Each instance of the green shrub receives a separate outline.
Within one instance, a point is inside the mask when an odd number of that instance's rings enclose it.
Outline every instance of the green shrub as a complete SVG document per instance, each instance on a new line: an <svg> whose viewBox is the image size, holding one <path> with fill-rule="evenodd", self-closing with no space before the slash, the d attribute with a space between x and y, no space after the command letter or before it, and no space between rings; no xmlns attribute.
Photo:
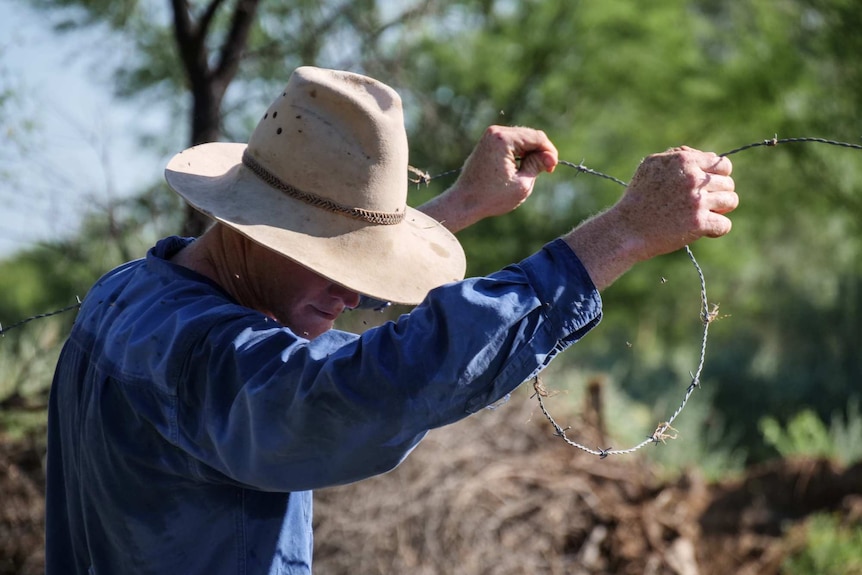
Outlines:
<svg viewBox="0 0 862 575"><path fill-rule="evenodd" d="M802 455L807 456L831 458L847 466L862 459L862 444L859 440L862 435L862 416L859 399L855 398L848 402L846 414L835 413L828 426L812 409L806 409L798 413L783 427L776 418L766 417L760 420L760 429L765 441L770 445L783 457L798 456Z"/></svg>
<svg viewBox="0 0 862 575"><path fill-rule="evenodd" d="M818 514L810 517L805 525L806 539L804 549L790 556L784 563L782 573L786 575L862 575L862 525L847 526L843 524L838 516L831 514Z"/></svg>

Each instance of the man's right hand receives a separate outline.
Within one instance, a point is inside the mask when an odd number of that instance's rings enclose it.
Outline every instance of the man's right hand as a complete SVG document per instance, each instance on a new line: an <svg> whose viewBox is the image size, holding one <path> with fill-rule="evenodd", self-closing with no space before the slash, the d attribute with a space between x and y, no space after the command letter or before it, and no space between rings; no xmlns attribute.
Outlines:
<svg viewBox="0 0 862 575"><path fill-rule="evenodd" d="M737 207L738 199L731 174L732 166L729 159L683 146L647 157L640 165L621 199L610 209L582 224L563 238L580 258L598 289L605 288L637 262L679 249L701 237L718 237L730 232L731 222L725 215Z"/></svg>
<svg viewBox="0 0 862 575"><path fill-rule="evenodd" d="M436 219L454 233L472 225L484 218L506 214L517 208L531 195L536 178L541 172L552 172L558 163L558 151L543 131L522 127L491 126L487 129L466 161L456 182L443 194L420 206L419 210Z"/></svg>

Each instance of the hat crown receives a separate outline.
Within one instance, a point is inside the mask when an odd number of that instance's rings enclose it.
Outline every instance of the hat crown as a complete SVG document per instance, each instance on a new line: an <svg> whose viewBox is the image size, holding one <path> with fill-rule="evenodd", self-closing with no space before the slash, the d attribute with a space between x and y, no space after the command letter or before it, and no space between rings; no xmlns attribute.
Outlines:
<svg viewBox="0 0 862 575"><path fill-rule="evenodd" d="M347 72L306 67L294 70L284 92L271 105L246 144L214 142L193 146L173 156L164 172L169 185L192 206L252 240L349 289L378 299L409 304L418 304L431 288L464 277L466 262L459 241L439 222L406 204L408 181L408 148L400 97L389 87L373 79Z"/></svg>
<svg viewBox="0 0 862 575"><path fill-rule="evenodd" d="M271 105L252 134L246 153L272 179L304 196L303 200L325 208L337 205L343 213L354 209L384 215L367 220L376 223L403 216L406 208L408 149L400 97L392 88L371 78L348 72L302 67L294 71L284 92Z"/></svg>

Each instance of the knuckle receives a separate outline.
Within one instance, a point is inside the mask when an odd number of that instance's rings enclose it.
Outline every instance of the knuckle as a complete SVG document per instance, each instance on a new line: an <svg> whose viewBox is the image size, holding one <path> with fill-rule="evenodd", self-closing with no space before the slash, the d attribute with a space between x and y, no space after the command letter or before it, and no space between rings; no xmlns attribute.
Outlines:
<svg viewBox="0 0 862 575"><path fill-rule="evenodd" d="M504 126L496 125L492 125L486 128L486 134L493 136L500 136L504 133L506 129Z"/></svg>
<svg viewBox="0 0 862 575"><path fill-rule="evenodd" d="M694 170L683 167L680 171L680 175L682 182L686 189L692 192L701 188L704 183L704 178L701 178L699 174Z"/></svg>
<svg viewBox="0 0 862 575"><path fill-rule="evenodd" d="M726 178L726 191L731 192L735 192L735 183L734 179L728 176Z"/></svg>

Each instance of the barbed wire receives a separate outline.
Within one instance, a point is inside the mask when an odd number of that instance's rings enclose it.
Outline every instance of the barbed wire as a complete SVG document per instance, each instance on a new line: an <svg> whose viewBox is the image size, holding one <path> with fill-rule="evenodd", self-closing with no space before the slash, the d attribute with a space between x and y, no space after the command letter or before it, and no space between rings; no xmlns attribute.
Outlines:
<svg viewBox="0 0 862 575"><path fill-rule="evenodd" d="M76 295L76 303L63 308L50 312L35 315L19 321L4 328L0 323L0 337L4 337L7 332L24 325L34 320L45 318L61 314L81 307L82 303L80 298Z"/></svg>
<svg viewBox="0 0 862 575"><path fill-rule="evenodd" d="M720 154L720 156L727 156L750 149L763 146L772 147L782 144L789 143L818 143L853 149L862 150L862 145L820 138L812 137L783 138L779 139L776 134L772 139L768 139L742 146Z"/></svg>
<svg viewBox="0 0 862 575"><path fill-rule="evenodd" d="M674 413L665 421L659 423L653 433L649 435L641 443L625 449L603 448L594 449L569 438L566 432L572 427L563 428L550 413L543 399L549 395L538 374L533 379L534 394L530 397L537 399L541 412L554 428L555 435L571 446L604 459L611 455L623 455L633 453L650 444L666 443L667 439L676 439L678 435L672 425L676 418L681 414L695 390L700 386L700 379L705 362L709 326L718 316L718 305L714 303L711 311L707 297L705 277L701 268L689 246L683 248L695 269L699 279L701 308L700 317L703 325L699 361L696 369L691 375L691 380L680 404ZM560 164L570 167L581 173L585 173L613 181L625 187L627 183L622 180L586 167L582 162L578 164L560 160Z"/></svg>
<svg viewBox="0 0 862 575"><path fill-rule="evenodd" d="M584 173L606 179L614 182L626 187L628 184L624 181L612 176L587 167L583 165L583 160L581 163L577 164L563 160L559 160L559 164L576 169L579 173Z"/></svg>
<svg viewBox="0 0 862 575"><path fill-rule="evenodd" d="M709 327L712 322L718 318L718 304L712 304L711 310L707 296L705 276L690 247L686 245L684 249L697 273L700 285L700 319L703 326L698 363L684 394L681 403L667 420L659 423L654 432L646 437L641 443L625 449L603 448L591 448L569 438L567 434L571 427L563 428L550 413L543 400L550 395L538 375L533 378L534 395L530 396L537 399L541 412L554 428L554 434L573 447L604 459L611 455L631 454L650 444L666 443L666 439L677 439L677 430L671 426L684 409L695 390L701 387L701 377L705 363ZM773 138L755 142L724 152L720 156L727 156L758 147L774 147L780 144L795 143L818 143L858 150L862 150L862 145L814 137L778 138L776 134ZM82 304L80 298L76 296L76 303L57 310L32 316L19 321L4 328L0 323L0 337L5 337L6 333L32 321L57 315L80 308ZM559 159L559 164L569 167L583 173L612 181L626 188L627 182L610 175L585 166L582 160L579 164ZM428 184L433 180L461 172L460 168L449 170L433 176L413 166L408 166L409 171L417 177L408 180L419 185Z"/></svg>
<svg viewBox="0 0 862 575"><path fill-rule="evenodd" d="M562 428L550 413L545 405L544 400L549 394L542 383L540 376L536 375L533 380L533 384L535 392L531 397L537 398L541 412L554 428L555 436L559 437L568 444L574 447L603 459L611 455L620 455L633 453L650 444L665 443L667 439L677 439L676 431L671 425L682 412L694 392L700 385L700 380L705 362L709 326L718 316L718 304L713 304L711 310L707 298L705 277L701 268L688 245L684 249L696 271L700 282L701 311L700 316L703 326L698 366L691 376L691 381L678 408L667 420L658 424L655 431L640 443L632 447L625 449L602 448L594 449L572 440L566 434L570 427Z"/></svg>
<svg viewBox="0 0 862 575"><path fill-rule="evenodd" d="M713 304L711 309L707 298L705 276L690 247L686 245L684 249L695 269L699 279L701 306L700 318L703 325L699 359L696 370L691 375L691 380L678 407L667 420L659 423L653 433L647 436L645 440L638 444L626 449L601 448L593 449L569 438L566 433L571 427L563 428L552 416L545 405L544 400L549 395L538 374L533 378L534 393L531 398L536 397L541 411L554 428L554 434L573 447L604 459L611 455L623 455L633 453L650 444L666 443L667 439L676 439L678 435L672 424L682 412L694 392L701 384L701 376L705 362L709 325L718 318L718 304ZM862 145L814 137L778 138L776 134L773 138L745 145L720 154L723 157L761 146L774 147L779 144L794 143L818 143L854 149L862 150ZM560 160L559 163L585 173L613 181L625 187L627 183L610 175L588 168L581 163L577 164Z"/></svg>

